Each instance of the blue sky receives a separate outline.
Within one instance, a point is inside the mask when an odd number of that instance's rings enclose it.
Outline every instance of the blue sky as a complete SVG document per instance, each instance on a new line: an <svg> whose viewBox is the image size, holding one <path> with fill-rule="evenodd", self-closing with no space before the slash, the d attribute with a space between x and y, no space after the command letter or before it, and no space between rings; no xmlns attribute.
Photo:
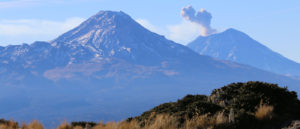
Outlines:
<svg viewBox="0 0 300 129"><path fill-rule="evenodd" d="M201 27L184 20L180 14L181 8L191 5L197 10L204 8L213 15L211 26L221 32L229 28L234 28L244 32L275 51L289 58L300 62L300 0L289 0L285 1L279 0L250 0L246 1L236 0L0 0L0 45L4 46L11 44L31 43L38 40L47 41L54 39L55 37L79 24L84 20L101 10L113 10L117 11L122 10L131 16L140 23L151 30L160 34L164 35L168 38L180 43L185 44L200 35Z"/></svg>

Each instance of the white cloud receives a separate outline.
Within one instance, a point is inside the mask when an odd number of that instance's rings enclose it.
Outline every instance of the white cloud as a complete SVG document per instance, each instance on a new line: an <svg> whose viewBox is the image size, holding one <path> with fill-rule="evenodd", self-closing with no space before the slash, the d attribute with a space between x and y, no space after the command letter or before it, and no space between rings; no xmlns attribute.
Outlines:
<svg viewBox="0 0 300 129"><path fill-rule="evenodd" d="M149 30L156 33L163 35L166 33L163 29L157 27L152 24L151 23L151 22L145 19L137 19L136 21L143 26Z"/></svg>
<svg viewBox="0 0 300 129"><path fill-rule="evenodd" d="M203 29L203 27L198 24L186 21L182 21L181 23L173 25L167 25L166 27L162 28L160 28L150 23L148 20L144 19L138 19L137 22L139 23L149 30L159 34L164 35L169 39L182 44L186 44L198 37L201 33Z"/></svg>
<svg viewBox="0 0 300 129"><path fill-rule="evenodd" d="M57 36L77 26L82 22L85 20L82 18L69 18L67 19L63 21L52 21L48 20L30 19L9 20L0 20L0 40L4 39L2 40L9 42L10 40L8 39L16 39L20 40L25 39L25 38L22 37L26 37L26 39L32 38L39 38L34 40L51 40ZM18 41L21 42L25 42L23 41ZM48 39L45 38L50 38ZM29 40L24 40L27 41Z"/></svg>
<svg viewBox="0 0 300 129"><path fill-rule="evenodd" d="M182 21L180 24L172 25L167 26L169 32L167 36L170 39L175 41L179 43L186 44L198 37L201 33L203 29L204 28L199 25L198 24L185 21Z"/></svg>
<svg viewBox="0 0 300 129"><path fill-rule="evenodd" d="M37 1L39 0L6 0L8 1L4 1L0 2L0 8L8 8L19 7L23 7L25 6L37 4Z"/></svg>
<svg viewBox="0 0 300 129"><path fill-rule="evenodd" d="M5 1L0 1L0 9L3 8L11 8L24 7L40 5L57 4L72 3L77 2L81 2L94 1L96 0L3 0Z"/></svg>

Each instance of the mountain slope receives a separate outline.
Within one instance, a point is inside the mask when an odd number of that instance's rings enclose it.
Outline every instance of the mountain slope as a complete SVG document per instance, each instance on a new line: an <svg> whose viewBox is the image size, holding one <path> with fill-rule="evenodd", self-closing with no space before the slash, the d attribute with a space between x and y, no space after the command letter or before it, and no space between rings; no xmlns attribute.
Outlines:
<svg viewBox="0 0 300 129"><path fill-rule="evenodd" d="M199 37L186 46L194 50L198 53L202 55L208 55L219 59L232 61L253 66L261 69L280 74L292 76L300 76L300 64L288 59L277 53L271 50L265 46L251 38L244 33L234 29L229 29L221 33L205 37Z"/></svg>
<svg viewBox="0 0 300 129"><path fill-rule="evenodd" d="M136 115L149 108L157 104L167 101L174 100L188 93L206 93L220 85L224 85L231 82L256 80L277 83L283 85L287 85L294 90L300 82L296 80L247 66L234 63L227 61L216 60L207 56L202 56L190 49L167 39L144 28L123 12L101 11L77 27L50 42L36 42L32 44L13 45L0 48L0 84L0 104L7 106L0 107L0 116L10 119L11 118L24 121L34 119L40 120L49 126L65 119L75 121L86 120L90 121L107 120L119 120L126 117Z"/></svg>
<svg viewBox="0 0 300 129"><path fill-rule="evenodd" d="M147 30L143 27L135 22L131 17L122 12L102 11L90 18L79 26L72 30L64 34L50 43L55 47L65 46L80 47L84 47L92 51L100 57L119 58L132 62L140 64L157 65L163 61L169 58L175 59L176 58L192 56L191 59L197 56L186 48L180 45L166 39L162 36L153 33Z"/></svg>

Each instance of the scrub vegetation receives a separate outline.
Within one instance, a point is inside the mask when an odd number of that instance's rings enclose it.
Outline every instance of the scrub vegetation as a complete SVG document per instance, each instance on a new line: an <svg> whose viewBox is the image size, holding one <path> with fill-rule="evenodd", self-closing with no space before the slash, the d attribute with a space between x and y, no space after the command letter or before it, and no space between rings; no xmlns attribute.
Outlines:
<svg viewBox="0 0 300 129"><path fill-rule="evenodd" d="M285 127L287 123L293 120L300 120L300 102L297 97L297 93L292 91L288 91L286 87L282 88L275 84L272 84L260 82L248 82L246 83L234 83L215 90L209 96L203 95L188 95L176 102L164 103L136 117L132 117L120 122L109 122L105 123L101 122L97 123L91 122L73 122L69 124L66 122L60 125L57 129L276 129ZM44 127L38 121L34 121L28 125L24 124L20 125L16 122L12 121L0 120L0 129L43 129Z"/></svg>

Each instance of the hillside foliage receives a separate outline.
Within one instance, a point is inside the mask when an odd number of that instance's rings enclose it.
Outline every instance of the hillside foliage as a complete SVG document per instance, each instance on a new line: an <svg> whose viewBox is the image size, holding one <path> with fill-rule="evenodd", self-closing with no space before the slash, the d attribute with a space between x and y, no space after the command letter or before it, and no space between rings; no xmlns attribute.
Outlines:
<svg viewBox="0 0 300 129"><path fill-rule="evenodd" d="M300 101L298 100L296 92L289 91L286 87L282 88L275 84L272 84L260 82L249 82L245 83L234 83L212 91L211 95L208 96L204 95L188 95L176 102L171 102L162 104L150 110L145 112L139 116L119 122L98 123L90 122L72 122L71 124L65 123L61 124L57 129L280 129L287 126L289 122L300 119ZM45 129L38 121L34 121L28 125L24 124L20 127L16 122L0 119L0 129Z"/></svg>

